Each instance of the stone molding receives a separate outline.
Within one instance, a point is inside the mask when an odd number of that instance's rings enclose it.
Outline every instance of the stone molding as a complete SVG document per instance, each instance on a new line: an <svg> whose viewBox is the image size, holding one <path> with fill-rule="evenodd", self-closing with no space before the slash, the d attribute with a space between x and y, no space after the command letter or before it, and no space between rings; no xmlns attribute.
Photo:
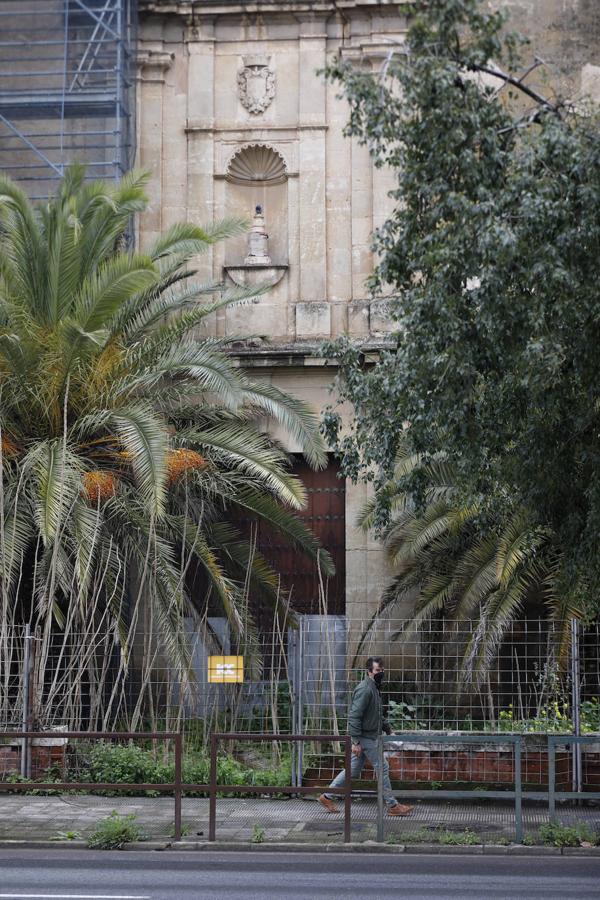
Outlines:
<svg viewBox="0 0 600 900"><path fill-rule="evenodd" d="M340 46L340 53L343 59L358 64L362 62L380 62L385 60L392 55L396 51L402 52L404 44L401 40L387 40L389 41L369 42L364 42L354 45Z"/></svg>
<svg viewBox="0 0 600 900"><path fill-rule="evenodd" d="M223 267L226 275L236 286L240 287L253 286L259 284L263 284L267 285L271 288L275 287L282 279L288 270L288 264L275 264L271 263L267 265L253 264L226 265ZM257 297L252 300L253 303L258 303L261 297Z"/></svg>
<svg viewBox="0 0 600 900"><path fill-rule="evenodd" d="M273 125L251 124L245 125L237 124L218 126L214 124L207 124L205 120L200 120L188 118L185 130L189 134L195 132L209 134L213 133L233 135L251 133L254 140L251 142L268 142L268 135L272 133L287 133L287 139L294 139L296 132L307 131L327 131L330 126L323 124L303 124Z"/></svg>
<svg viewBox="0 0 600 900"><path fill-rule="evenodd" d="M177 14L188 18L211 17L218 15L235 15L287 13L330 14L339 11L349 11L362 8L404 7L409 0L247 0L243 3L238 0L138 0L140 13L165 15L170 14Z"/></svg>
<svg viewBox="0 0 600 900"><path fill-rule="evenodd" d="M239 359L244 367L276 368L289 367L327 367L336 368L340 365L338 360L323 357L321 353L322 340L296 339L286 343L282 342L266 345L262 342L258 344L251 339L246 342L239 342L229 350L229 354ZM393 342L389 340L368 339L357 341L357 345L364 357L365 362L371 364L378 361L381 352L393 348Z"/></svg>
<svg viewBox="0 0 600 900"><path fill-rule="evenodd" d="M155 47L147 46L139 48L136 54L135 60L138 71L138 78L143 81L148 82L164 82L166 73L172 67L175 57L175 53L166 51L161 47Z"/></svg>

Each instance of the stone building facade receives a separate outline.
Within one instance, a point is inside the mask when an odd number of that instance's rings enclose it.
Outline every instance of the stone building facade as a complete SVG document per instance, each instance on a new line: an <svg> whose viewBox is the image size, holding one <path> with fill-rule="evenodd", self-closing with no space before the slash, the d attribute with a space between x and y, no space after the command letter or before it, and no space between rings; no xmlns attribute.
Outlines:
<svg viewBox="0 0 600 900"><path fill-rule="evenodd" d="M365 283L372 269L371 233L389 212L390 173L372 168L367 149L344 136L348 108L319 72L337 52L368 69L377 70L406 30L405 4L394 0L273 0L140 0L137 113L138 164L152 172L150 208L139 224L142 247L172 223L182 220L203 223L231 214L250 217L258 205L265 220L255 220L258 255L250 253L245 238L233 239L199 260L200 277L240 284L266 279L275 285L255 302L217 313L210 327L216 335L251 334L268 336L269 344L249 342L239 354L244 366L309 402L318 414L329 401L333 371L319 353L320 342L344 333L364 342L365 352L378 352L389 326L383 301L370 298ZM497 0L512 13L513 25L534 38L534 52L544 59L562 91L576 95L583 88L600 96L600 29L598 0ZM356 513L366 498L364 486L341 485L333 463L327 473L313 484L313 524L326 542L334 534L342 576L332 608L358 622L367 619L388 577L378 544L355 527ZM335 496L336 508L324 502L328 491Z"/></svg>

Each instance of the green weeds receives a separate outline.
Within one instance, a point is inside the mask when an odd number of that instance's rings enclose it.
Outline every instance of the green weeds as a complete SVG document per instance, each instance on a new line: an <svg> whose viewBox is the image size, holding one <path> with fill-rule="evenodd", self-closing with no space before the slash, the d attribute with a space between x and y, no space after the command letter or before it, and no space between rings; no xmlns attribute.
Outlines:
<svg viewBox="0 0 600 900"><path fill-rule="evenodd" d="M600 834L594 833L585 825L567 826L559 824L548 823L540 826L540 835L544 843L547 845L558 847L568 847L595 846L600 844Z"/></svg>
<svg viewBox="0 0 600 900"><path fill-rule="evenodd" d="M80 832L72 830L66 830L64 831L58 831L52 840L61 841L72 841L81 840L82 836Z"/></svg>
<svg viewBox="0 0 600 900"><path fill-rule="evenodd" d="M108 850L119 849L126 843L146 840L147 837L138 823L134 814L120 815L114 809L108 817L99 821L90 835L87 842L89 849L104 849Z"/></svg>
<svg viewBox="0 0 600 900"><path fill-rule="evenodd" d="M482 843L480 836L467 827L463 832L455 832L447 830L440 831L438 835L438 842L442 845L463 845L468 846L477 845Z"/></svg>

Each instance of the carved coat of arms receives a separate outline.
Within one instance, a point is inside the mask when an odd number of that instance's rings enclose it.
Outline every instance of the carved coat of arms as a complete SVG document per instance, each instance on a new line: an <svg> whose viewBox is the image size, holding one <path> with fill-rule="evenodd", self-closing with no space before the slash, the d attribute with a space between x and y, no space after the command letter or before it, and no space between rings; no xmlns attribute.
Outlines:
<svg viewBox="0 0 600 900"><path fill-rule="evenodd" d="M275 73L269 66L269 57L244 57L244 67L238 71L237 80L239 97L243 106L252 114L260 114L267 109L275 95Z"/></svg>

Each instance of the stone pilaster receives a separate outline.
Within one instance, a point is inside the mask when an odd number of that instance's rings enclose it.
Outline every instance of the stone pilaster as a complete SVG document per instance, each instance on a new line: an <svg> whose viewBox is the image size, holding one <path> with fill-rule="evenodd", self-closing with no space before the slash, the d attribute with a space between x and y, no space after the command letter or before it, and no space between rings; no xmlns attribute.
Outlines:
<svg viewBox="0 0 600 900"><path fill-rule="evenodd" d="M142 43L137 54L137 132L138 136L137 165L150 173L148 192L150 201L139 227L139 239L142 249L150 244L163 231L162 155L164 124L163 90L166 76L174 61L175 53L165 49L161 41Z"/></svg>

